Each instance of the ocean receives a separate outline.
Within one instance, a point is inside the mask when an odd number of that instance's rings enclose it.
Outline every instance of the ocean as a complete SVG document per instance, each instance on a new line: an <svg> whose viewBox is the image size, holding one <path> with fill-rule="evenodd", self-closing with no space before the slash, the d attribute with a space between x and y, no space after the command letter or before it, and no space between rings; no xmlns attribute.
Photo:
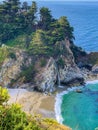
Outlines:
<svg viewBox="0 0 98 130"><path fill-rule="evenodd" d="M58 121L59 122L66 125L71 127L72 129L73 130L98 130L98 81L91 81L93 82L88 82L85 87L81 86L82 87L76 87L70 88L66 91L57 95L56 98L56 102L55 107L56 117ZM77 93L76 90L77 88L82 90L82 93Z"/></svg>
<svg viewBox="0 0 98 130"><path fill-rule="evenodd" d="M66 2L62 1L58 2L54 1L48 2L50 1L39 1L41 2L37 2L39 7L46 6L44 7L49 7L49 8L52 12L53 17L58 18L62 16L67 16L68 19L70 23L74 28L74 33L75 39L74 43L79 46L83 48L83 50L87 51L88 52L94 51L98 51L98 2Z"/></svg>

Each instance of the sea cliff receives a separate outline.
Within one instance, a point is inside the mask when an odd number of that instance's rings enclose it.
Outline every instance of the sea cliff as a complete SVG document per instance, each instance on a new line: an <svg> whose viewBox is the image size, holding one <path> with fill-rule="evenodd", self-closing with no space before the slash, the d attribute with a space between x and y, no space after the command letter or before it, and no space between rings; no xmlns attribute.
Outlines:
<svg viewBox="0 0 98 130"><path fill-rule="evenodd" d="M86 82L84 81L90 80L97 79L98 75L97 68L97 62L93 63L88 59L91 59L92 53L90 54L85 54L85 56L81 56L81 54L78 54L78 57L80 56L80 58L77 58L71 48L72 44L67 40L66 39L60 43L61 45L62 51L65 50L67 51L63 54L59 54L59 55L54 57L50 56L49 57L39 56L30 55L25 51L21 49L13 48L5 46L2 46L1 49L7 53L8 53L4 60L0 66L0 84L5 87L16 88L25 88L39 91L44 92L55 92L61 84L62 85L63 85L65 89L69 86L77 86L82 85ZM14 55L14 57L9 57L10 53ZM95 53L93 53L93 55L98 55ZM89 61L87 64L87 60Z"/></svg>

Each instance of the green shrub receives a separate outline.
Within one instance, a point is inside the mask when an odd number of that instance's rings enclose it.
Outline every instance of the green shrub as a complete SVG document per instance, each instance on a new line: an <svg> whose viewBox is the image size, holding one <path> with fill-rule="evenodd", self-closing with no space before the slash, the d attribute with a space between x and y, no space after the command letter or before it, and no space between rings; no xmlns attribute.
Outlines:
<svg viewBox="0 0 98 130"><path fill-rule="evenodd" d="M2 88L0 85L0 106L1 104L2 106L3 102L7 102L9 98L8 92L6 88Z"/></svg>
<svg viewBox="0 0 98 130"><path fill-rule="evenodd" d="M23 65L22 68L22 72L21 72L19 77L22 78L23 78L23 82L28 83L28 82L32 82L36 72L36 70L34 66L34 65L27 66Z"/></svg>
<svg viewBox="0 0 98 130"><path fill-rule="evenodd" d="M32 116L27 114L21 110L21 106L17 104L7 105L9 104L3 104L3 102L7 101L9 96L8 93L8 91L4 88L0 87L1 97L0 96L1 101L0 108L0 130L70 130L69 128L64 126L60 125L55 120L47 118L43 118L39 115ZM8 98L3 98L3 97L7 97Z"/></svg>
<svg viewBox="0 0 98 130"><path fill-rule="evenodd" d="M8 48L6 46L4 47L0 47L0 65L2 65L2 64L5 59L6 57L7 59L8 53L9 55Z"/></svg>
<svg viewBox="0 0 98 130"><path fill-rule="evenodd" d="M13 48L6 46L2 46L4 47L0 47L0 65L2 65L5 59L11 57L9 58L16 59L15 51L14 48Z"/></svg>
<svg viewBox="0 0 98 130"><path fill-rule="evenodd" d="M9 53L9 57L16 60L16 56L15 53L11 52Z"/></svg>
<svg viewBox="0 0 98 130"><path fill-rule="evenodd" d="M65 63L63 59L60 57L57 62L57 65L63 68Z"/></svg>
<svg viewBox="0 0 98 130"><path fill-rule="evenodd" d="M47 64L47 63L46 59L42 58L40 61L40 66L43 67Z"/></svg>
<svg viewBox="0 0 98 130"><path fill-rule="evenodd" d="M26 113L22 111L20 105L16 104L13 104L9 106L4 106L6 107L2 106L0 108L0 130L41 130L41 129L38 125L36 121L36 120L33 119L33 117L31 118L27 115L26 114Z"/></svg>
<svg viewBox="0 0 98 130"><path fill-rule="evenodd" d="M8 101L9 97L7 89L0 87L0 130L42 130L38 125L36 121L33 117L26 115L26 113L21 110L21 106L17 104L7 105L9 104L4 105L3 103Z"/></svg>

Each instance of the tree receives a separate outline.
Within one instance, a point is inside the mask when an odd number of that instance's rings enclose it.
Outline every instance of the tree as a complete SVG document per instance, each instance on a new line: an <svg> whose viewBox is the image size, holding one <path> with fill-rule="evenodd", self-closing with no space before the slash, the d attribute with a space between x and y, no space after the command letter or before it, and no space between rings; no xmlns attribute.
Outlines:
<svg viewBox="0 0 98 130"><path fill-rule="evenodd" d="M48 30L52 21L52 17L51 12L48 8L42 7L40 10L40 25L43 30Z"/></svg>
<svg viewBox="0 0 98 130"><path fill-rule="evenodd" d="M34 27L35 23L36 17L37 7L36 2L32 2L32 4L27 14L27 19L28 33L29 33L35 30L35 27L34 29L35 26Z"/></svg>
<svg viewBox="0 0 98 130"><path fill-rule="evenodd" d="M3 42L4 42L12 37L14 37L14 35L16 35L18 31L17 31L20 27L19 22L19 18L18 20L19 15L18 12L20 8L20 4L19 0L5 0L7 1L3 1L3 2L0 6L0 27L1 25L0 30L0 41Z"/></svg>
<svg viewBox="0 0 98 130"><path fill-rule="evenodd" d="M25 2L23 2L22 7L23 10L27 12L29 8L28 4L25 0Z"/></svg>
<svg viewBox="0 0 98 130"><path fill-rule="evenodd" d="M70 40L74 39L73 32L73 27L71 27L68 21L66 16L63 16L59 18L58 22L60 25L61 30L62 29L65 39L66 38Z"/></svg>
<svg viewBox="0 0 98 130"><path fill-rule="evenodd" d="M18 14L18 11L20 7L20 3L19 0L6 0L8 1L3 1L1 13L5 15L3 17L5 22L7 23L12 22L17 22L15 21Z"/></svg>

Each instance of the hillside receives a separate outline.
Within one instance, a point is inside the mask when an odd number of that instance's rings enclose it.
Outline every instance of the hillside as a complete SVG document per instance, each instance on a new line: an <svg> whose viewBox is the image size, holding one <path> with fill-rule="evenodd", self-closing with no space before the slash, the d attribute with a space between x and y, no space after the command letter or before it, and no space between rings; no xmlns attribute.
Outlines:
<svg viewBox="0 0 98 130"><path fill-rule="evenodd" d="M45 92L52 92L56 91L59 85L64 85L65 89L69 86L79 85L84 84L85 81L89 79L97 79L97 53L88 54L79 47L74 45L74 37L73 33L74 29L71 26L66 16L62 16L58 19L53 18L51 12L48 8L44 7L38 9L36 1L32 3L30 7L26 1L21 4L19 0L13 1L7 1L0 4L0 41L1 45L0 50L0 84L5 87L29 88L35 90Z"/></svg>
<svg viewBox="0 0 98 130"><path fill-rule="evenodd" d="M73 33L73 27L71 27L69 22L67 19L67 17L63 16L58 19L53 18L51 12L48 8L44 7L43 7L38 10L37 5L34 1L30 7L27 2L24 2L21 7L20 4L19 0L16 1L16 3L12 0L12 2L8 1L7 2L3 2L0 6L0 22L1 26L0 34L1 48L0 65L1 70L0 73L0 83L2 86L9 87L16 87L31 88L35 90L42 91L46 91L51 92L55 91L59 83L71 86L72 85L78 85L83 83L84 81L83 77L77 65L76 66L76 61L75 56L76 58L78 54L85 57L86 53L80 48L75 46L73 43L74 38ZM38 21L37 13L39 12L40 16Z"/></svg>
<svg viewBox="0 0 98 130"><path fill-rule="evenodd" d="M59 90L65 90L69 87L75 86L84 85L86 80L98 79L98 63L97 56L98 58L98 53L92 53L88 54L79 47L74 45L74 36L73 31L75 30L71 26L66 16L63 16L58 19L53 18L51 12L48 8L44 7L38 9L36 2L32 2L30 7L26 1L21 4L19 0L7 0L0 4L0 85L4 87L11 88L25 88L31 91L32 90L45 93L55 93ZM42 117L36 116L32 117L20 110L20 106L14 105L3 104L4 101L8 100L9 96L5 96L3 99L0 95L0 121L3 125L0 126L0 130L8 130L10 125L10 130L20 130L18 129L25 130L67 130L71 129L59 124L55 121L51 119L43 119ZM4 92L0 86L0 91L3 92L3 96L7 94L5 89ZM63 85L63 89L58 88ZM7 120L8 126L5 125Z"/></svg>

